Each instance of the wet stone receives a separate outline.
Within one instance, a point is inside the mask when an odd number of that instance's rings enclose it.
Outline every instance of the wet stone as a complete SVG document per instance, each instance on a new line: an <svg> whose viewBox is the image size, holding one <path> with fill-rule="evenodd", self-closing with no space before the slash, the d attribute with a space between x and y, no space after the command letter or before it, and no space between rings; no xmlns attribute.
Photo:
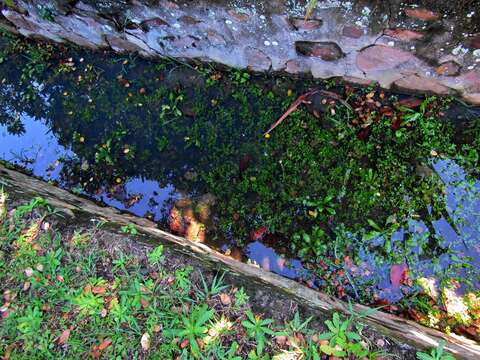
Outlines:
<svg viewBox="0 0 480 360"><path fill-rule="evenodd" d="M112 35L106 35L106 39L110 47L115 51L120 53L124 53L140 51L141 49L135 44L120 36L114 34Z"/></svg>
<svg viewBox="0 0 480 360"><path fill-rule="evenodd" d="M364 31L362 28L355 26L347 25L349 26L345 26L342 31L343 36L356 39L361 37L364 35Z"/></svg>
<svg viewBox="0 0 480 360"><path fill-rule="evenodd" d="M402 64L415 59L415 57L412 53L399 49L388 46L380 45L375 45L364 49L357 55L357 65L359 69L365 72L377 71L381 71L395 68Z"/></svg>
<svg viewBox="0 0 480 360"><path fill-rule="evenodd" d="M300 61L293 59L289 60L288 60L285 65L285 70L287 73L294 74L298 74L303 72L304 68L301 64Z"/></svg>
<svg viewBox="0 0 480 360"><path fill-rule="evenodd" d="M461 68L459 64L453 61L450 61L443 63L439 66L436 68L436 72L438 75L447 76L455 76L459 74Z"/></svg>
<svg viewBox="0 0 480 360"><path fill-rule="evenodd" d="M450 92L449 88L440 83L436 80L432 78L427 78L419 76L415 74L406 76L394 82L393 86L396 90L410 92L420 92L429 94L448 95Z"/></svg>
<svg viewBox="0 0 480 360"><path fill-rule="evenodd" d="M480 33L479 33L468 39L467 43L470 48L476 49L480 49Z"/></svg>
<svg viewBox="0 0 480 360"><path fill-rule="evenodd" d="M244 51L245 56L248 63L248 69L252 71L267 71L271 68L272 62L270 58L262 51L256 48L251 47L247 47Z"/></svg>
<svg viewBox="0 0 480 360"><path fill-rule="evenodd" d="M392 37L401 41L406 41L406 42L418 40L421 40L424 36L425 35L420 32L406 29L388 29L384 31L385 36L386 35Z"/></svg>
<svg viewBox="0 0 480 360"><path fill-rule="evenodd" d="M172 45L177 48L187 48L194 47L196 39L190 36L183 36L178 38L173 41Z"/></svg>
<svg viewBox="0 0 480 360"><path fill-rule="evenodd" d="M164 7L168 9L174 10L179 8L179 5L171 1L167 1L169 0L165 1L162 1L161 3L162 7Z"/></svg>
<svg viewBox="0 0 480 360"><path fill-rule="evenodd" d="M480 93L480 70L478 71L470 71L459 77L464 88L470 93Z"/></svg>
<svg viewBox="0 0 480 360"><path fill-rule="evenodd" d="M294 17L289 19L289 22L293 29L299 31L308 31L315 30L321 27L322 25L322 20L320 19L308 19L306 20L303 18Z"/></svg>
<svg viewBox="0 0 480 360"><path fill-rule="evenodd" d="M214 30L208 30L207 33L207 38L211 45L216 46L222 46L226 45L226 42L223 36L218 33Z"/></svg>
<svg viewBox="0 0 480 360"><path fill-rule="evenodd" d="M152 28L154 28L164 26L170 26L166 21L160 18L153 18L143 21L140 25L140 27L146 32L147 32Z"/></svg>
<svg viewBox="0 0 480 360"><path fill-rule="evenodd" d="M439 19L440 18L440 14L424 8L415 8L417 9L407 8L409 9L405 9L405 14L409 17L424 21L434 21Z"/></svg>
<svg viewBox="0 0 480 360"><path fill-rule="evenodd" d="M335 61L345 56L341 49L336 43L332 42L319 42L301 41L295 42L295 46L297 53L305 56L314 57L320 58L325 61Z"/></svg>
<svg viewBox="0 0 480 360"><path fill-rule="evenodd" d="M187 25L195 25L201 22L201 21L198 20L191 16L184 15L179 18L178 17L178 21L183 23Z"/></svg>
<svg viewBox="0 0 480 360"><path fill-rule="evenodd" d="M240 22L244 22L248 21L249 17L247 14L238 12L238 11L233 10L229 10L228 13L228 14L236 20Z"/></svg>

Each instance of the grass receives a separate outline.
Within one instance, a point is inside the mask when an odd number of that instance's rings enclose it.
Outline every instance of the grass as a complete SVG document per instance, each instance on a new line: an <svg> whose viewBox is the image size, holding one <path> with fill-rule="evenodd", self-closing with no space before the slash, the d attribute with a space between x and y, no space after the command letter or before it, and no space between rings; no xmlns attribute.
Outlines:
<svg viewBox="0 0 480 360"><path fill-rule="evenodd" d="M287 323L282 324L254 312L245 289L226 284L223 273L208 279L195 273L190 265L179 266L174 270L165 265L167 254L161 245L148 250L144 257L106 251L97 240L104 224L91 222L90 228L65 228L63 217L42 198L35 198L27 203L9 205L8 195L0 190L0 281L4 302L1 308L0 349L5 359L55 359L101 358L224 359L281 359L284 354L296 354L294 358L319 359L329 354L348 355L352 358L376 357L377 353L362 332L362 328L354 324L356 318L342 319L337 313L326 324L328 330L323 333L308 326L312 318L302 321L297 312ZM118 229L122 236L136 236L129 229Z"/></svg>

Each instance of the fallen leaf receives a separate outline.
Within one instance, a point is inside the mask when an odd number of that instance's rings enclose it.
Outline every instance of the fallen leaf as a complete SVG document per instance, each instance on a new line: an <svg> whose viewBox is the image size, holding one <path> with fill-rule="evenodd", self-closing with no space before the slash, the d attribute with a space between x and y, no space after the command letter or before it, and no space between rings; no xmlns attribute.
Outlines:
<svg viewBox="0 0 480 360"><path fill-rule="evenodd" d="M280 336L276 336L275 339L276 343L280 346L284 346L285 345L287 341L287 337L282 335L278 335Z"/></svg>
<svg viewBox="0 0 480 360"><path fill-rule="evenodd" d="M100 295L104 295L106 292L106 288L103 286L96 286L90 289L93 294Z"/></svg>
<svg viewBox="0 0 480 360"><path fill-rule="evenodd" d="M66 344L69 338L71 332L70 329L65 329L67 330L64 330L58 339L58 345L62 345Z"/></svg>
<svg viewBox="0 0 480 360"><path fill-rule="evenodd" d="M189 345L189 341L190 340L186 339L182 341L180 345L181 349L183 349Z"/></svg>
<svg viewBox="0 0 480 360"><path fill-rule="evenodd" d="M98 350L102 351L109 347L112 343L112 340L107 338L108 339L106 339L98 346Z"/></svg>
<svg viewBox="0 0 480 360"><path fill-rule="evenodd" d="M250 234L250 238L252 241L256 241L261 239L267 233L268 229L265 227L261 227L257 229L252 231Z"/></svg>
<svg viewBox="0 0 480 360"><path fill-rule="evenodd" d="M30 267L27 268L23 271L25 271L25 275L28 277L31 277L33 274L33 269Z"/></svg>
<svg viewBox="0 0 480 360"><path fill-rule="evenodd" d="M140 341L142 348L144 352L147 352L150 346L150 336L147 332L143 334Z"/></svg>
<svg viewBox="0 0 480 360"><path fill-rule="evenodd" d="M224 293L221 293L220 296L220 300L222 304L226 306L230 305L232 301L231 302L231 298L228 294Z"/></svg>

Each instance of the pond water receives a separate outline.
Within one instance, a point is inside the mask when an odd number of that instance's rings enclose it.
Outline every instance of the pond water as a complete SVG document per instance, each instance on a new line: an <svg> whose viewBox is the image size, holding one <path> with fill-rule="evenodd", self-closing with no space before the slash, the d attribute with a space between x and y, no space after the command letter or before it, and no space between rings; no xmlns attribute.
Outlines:
<svg viewBox="0 0 480 360"><path fill-rule="evenodd" d="M454 106L447 110L447 99L432 99L412 105L412 99L385 93L377 89L352 89L330 82L321 84L270 77L257 78L238 71L228 73L176 63L151 63L138 59L16 42L14 52L11 39L3 45L1 76L0 158L70 190L116 208L155 220L159 226L195 241L203 241L222 252L336 295L366 303L390 306L391 311L401 312L415 305L424 306L424 312L449 311L442 288L450 288L458 297L480 290L480 183L479 179L480 129L477 109ZM310 103L295 112L265 138L263 133L306 89L326 85L337 97L326 92L312 97Z"/></svg>

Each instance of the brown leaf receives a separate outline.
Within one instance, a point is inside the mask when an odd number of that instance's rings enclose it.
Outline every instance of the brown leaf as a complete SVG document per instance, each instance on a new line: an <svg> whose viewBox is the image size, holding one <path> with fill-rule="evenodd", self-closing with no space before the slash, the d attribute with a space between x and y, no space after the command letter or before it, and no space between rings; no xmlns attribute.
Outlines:
<svg viewBox="0 0 480 360"><path fill-rule="evenodd" d="M106 339L98 346L98 350L102 351L109 347L112 343L112 340L108 338Z"/></svg>
<svg viewBox="0 0 480 360"><path fill-rule="evenodd" d="M285 345L287 341L287 337L282 335L278 335L280 336L276 336L275 339L276 343L280 346L284 346Z"/></svg>
<svg viewBox="0 0 480 360"><path fill-rule="evenodd" d="M71 332L70 329L65 329L67 330L64 330L58 339L58 345L62 345L66 344L69 338Z"/></svg>
<svg viewBox="0 0 480 360"><path fill-rule="evenodd" d="M148 307L149 303L149 301L144 298L141 298L140 301L141 304L143 309L146 309Z"/></svg>
<svg viewBox="0 0 480 360"><path fill-rule="evenodd" d="M106 292L106 288L103 286L96 286L90 289L93 294L100 295L104 295Z"/></svg>
<svg viewBox="0 0 480 360"><path fill-rule="evenodd" d="M224 293L221 293L220 296L220 300L222 304L226 306L230 305L232 301L231 302L231 298L228 294Z"/></svg>

